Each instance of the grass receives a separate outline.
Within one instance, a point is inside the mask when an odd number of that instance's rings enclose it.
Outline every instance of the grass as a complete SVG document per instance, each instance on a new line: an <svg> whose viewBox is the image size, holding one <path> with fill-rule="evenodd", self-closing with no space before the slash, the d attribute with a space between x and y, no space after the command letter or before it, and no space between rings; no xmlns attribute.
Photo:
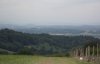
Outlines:
<svg viewBox="0 0 100 64"><path fill-rule="evenodd" d="M72 58L62 57L48 57L38 56L34 56L20 55L0 55L0 64L89 64L89 63L77 60Z"/></svg>

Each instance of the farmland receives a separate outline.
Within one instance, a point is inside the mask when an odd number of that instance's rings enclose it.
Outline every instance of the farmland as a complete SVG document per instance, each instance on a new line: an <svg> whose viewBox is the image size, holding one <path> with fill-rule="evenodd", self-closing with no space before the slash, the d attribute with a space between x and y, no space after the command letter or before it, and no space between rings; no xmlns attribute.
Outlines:
<svg viewBox="0 0 100 64"><path fill-rule="evenodd" d="M31 56L27 55L0 55L0 64L89 64L89 63L77 60L78 59L64 57L49 57L37 56L33 56L29 55Z"/></svg>

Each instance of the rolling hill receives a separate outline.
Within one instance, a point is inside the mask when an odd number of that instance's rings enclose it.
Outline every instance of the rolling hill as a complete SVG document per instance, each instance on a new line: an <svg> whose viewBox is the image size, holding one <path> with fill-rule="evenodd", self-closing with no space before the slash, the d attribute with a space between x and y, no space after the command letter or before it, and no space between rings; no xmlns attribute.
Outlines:
<svg viewBox="0 0 100 64"><path fill-rule="evenodd" d="M24 33L8 29L1 29L0 32L0 48L3 49L18 53L20 53L18 52L29 54L26 52L29 52L31 54L48 55L51 54L55 54L55 53L59 55L59 54L63 54L64 55L68 53L68 51L70 51L73 47L82 46L90 41L95 41L100 42L100 40L96 38L89 36L64 36L60 35L62 36L58 35L60 36L56 35L51 35L43 33L41 34L34 34Z"/></svg>

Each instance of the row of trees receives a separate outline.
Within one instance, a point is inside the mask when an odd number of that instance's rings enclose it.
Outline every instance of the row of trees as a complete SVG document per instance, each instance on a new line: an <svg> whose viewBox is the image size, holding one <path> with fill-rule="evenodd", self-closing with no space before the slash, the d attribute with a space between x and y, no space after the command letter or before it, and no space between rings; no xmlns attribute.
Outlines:
<svg viewBox="0 0 100 64"><path fill-rule="evenodd" d="M99 43L94 42L90 42L84 45L85 46L75 48L74 51L73 56L81 58L80 59L80 60L93 61L99 60L98 59L100 56L100 43L98 42Z"/></svg>

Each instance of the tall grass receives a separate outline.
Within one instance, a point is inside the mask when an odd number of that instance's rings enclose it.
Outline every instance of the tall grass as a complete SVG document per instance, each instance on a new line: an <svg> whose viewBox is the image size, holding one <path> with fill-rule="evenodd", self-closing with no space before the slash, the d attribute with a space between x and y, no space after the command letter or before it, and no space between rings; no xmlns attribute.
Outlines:
<svg viewBox="0 0 100 64"><path fill-rule="evenodd" d="M77 60L72 58L62 57L47 57L37 56L33 56L29 55L31 56L27 55L0 55L0 64L89 64L89 63Z"/></svg>

